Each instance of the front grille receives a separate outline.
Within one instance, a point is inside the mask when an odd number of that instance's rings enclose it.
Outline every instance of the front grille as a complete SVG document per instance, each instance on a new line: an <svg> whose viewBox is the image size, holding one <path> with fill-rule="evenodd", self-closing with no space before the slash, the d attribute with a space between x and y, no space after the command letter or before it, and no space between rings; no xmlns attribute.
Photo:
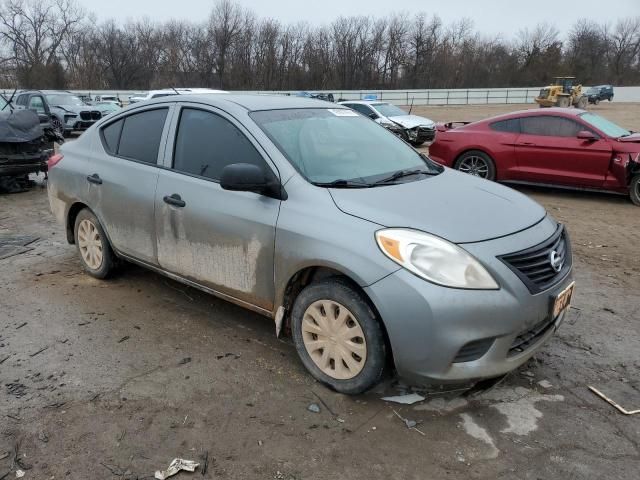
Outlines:
<svg viewBox="0 0 640 480"><path fill-rule="evenodd" d="M555 319L550 316L537 324L532 328L522 332L515 338L510 347L508 353L509 357L517 355L525 351L537 343L554 325Z"/></svg>
<svg viewBox="0 0 640 480"><path fill-rule="evenodd" d="M81 112L80 113L80 118L83 120L91 120L91 112L89 111L83 111Z"/></svg>
<svg viewBox="0 0 640 480"><path fill-rule="evenodd" d="M486 354L494 342L494 338L488 338L470 342L464 345L459 351L452 363L462 363L477 360Z"/></svg>
<svg viewBox="0 0 640 480"><path fill-rule="evenodd" d="M435 130L434 128L424 127L419 127L418 130L418 136L422 139L429 141L433 140L435 137Z"/></svg>
<svg viewBox="0 0 640 480"><path fill-rule="evenodd" d="M572 259L570 241L563 226L559 224L556 232L543 243L524 250L499 257L523 282L532 294L537 294L552 287L564 278L571 271Z"/></svg>
<svg viewBox="0 0 640 480"><path fill-rule="evenodd" d="M96 121L100 119L101 117L101 112L99 111L92 111L91 114L91 119Z"/></svg>

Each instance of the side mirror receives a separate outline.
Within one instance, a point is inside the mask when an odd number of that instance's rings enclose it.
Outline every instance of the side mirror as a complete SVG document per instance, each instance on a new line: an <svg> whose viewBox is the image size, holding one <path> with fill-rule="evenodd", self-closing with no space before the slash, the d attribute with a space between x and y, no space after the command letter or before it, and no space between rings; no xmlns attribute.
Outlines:
<svg viewBox="0 0 640 480"><path fill-rule="evenodd" d="M279 182L266 173L263 168L256 165L243 163L229 164L223 168L220 180L220 184L223 189L233 191L245 191L257 193L270 197L282 200L286 200L286 193Z"/></svg>
<svg viewBox="0 0 640 480"><path fill-rule="evenodd" d="M578 133L577 136L578 139L591 142L598 140L598 138L596 135L589 131L583 130Z"/></svg>

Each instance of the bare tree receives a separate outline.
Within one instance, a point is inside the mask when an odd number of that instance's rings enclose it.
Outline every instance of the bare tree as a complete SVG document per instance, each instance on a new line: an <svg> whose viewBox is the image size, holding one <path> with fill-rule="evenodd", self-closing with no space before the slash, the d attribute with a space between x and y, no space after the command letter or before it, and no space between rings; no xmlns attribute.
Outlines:
<svg viewBox="0 0 640 480"><path fill-rule="evenodd" d="M74 0L7 0L0 3L0 39L9 44L12 52L11 58L15 64L19 78L25 86L59 83L60 79L51 78L53 74L57 76L60 66L59 54L61 43L76 33L76 28L84 16L83 10L77 6Z"/></svg>

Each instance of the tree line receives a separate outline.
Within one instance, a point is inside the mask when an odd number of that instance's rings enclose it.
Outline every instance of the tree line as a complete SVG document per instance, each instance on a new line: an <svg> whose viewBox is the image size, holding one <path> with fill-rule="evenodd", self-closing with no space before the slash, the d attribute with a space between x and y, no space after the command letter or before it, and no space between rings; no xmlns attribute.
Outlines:
<svg viewBox="0 0 640 480"><path fill-rule="evenodd" d="M393 13L383 17L355 16L338 18L329 24L318 26L307 23L284 24L272 18L262 18L231 0L219 0L213 4L206 21L199 23L175 20L160 24L144 19L120 24L113 20L100 21L72 0L0 0L0 88L147 89L175 86L219 88L233 90L307 90L513 87L543 85L558 75L575 75L584 84L640 85L640 17L626 17L614 22L599 23L578 19L563 39L557 28L547 23L524 29L512 40L488 36L476 30L468 18L447 25L435 14Z"/></svg>

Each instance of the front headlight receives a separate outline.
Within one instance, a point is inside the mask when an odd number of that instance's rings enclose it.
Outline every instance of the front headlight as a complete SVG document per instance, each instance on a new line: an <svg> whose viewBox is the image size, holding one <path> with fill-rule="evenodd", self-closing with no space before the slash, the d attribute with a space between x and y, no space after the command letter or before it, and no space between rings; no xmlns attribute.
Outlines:
<svg viewBox="0 0 640 480"><path fill-rule="evenodd" d="M448 287L467 289L499 289L498 284L484 267L470 254L458 246L439 237L422 232L408 229L385 229L376 232L376 240L379 247L386 256L403 267L422 278L436 284Z"/></svg>
<svg viewBox="0 0 640 480"><path fill-rule="evenodd" d="M380 121L380 125L390 130L397 131L402 131L403 129L404 128L399 125L391 122Z"/></svg>

